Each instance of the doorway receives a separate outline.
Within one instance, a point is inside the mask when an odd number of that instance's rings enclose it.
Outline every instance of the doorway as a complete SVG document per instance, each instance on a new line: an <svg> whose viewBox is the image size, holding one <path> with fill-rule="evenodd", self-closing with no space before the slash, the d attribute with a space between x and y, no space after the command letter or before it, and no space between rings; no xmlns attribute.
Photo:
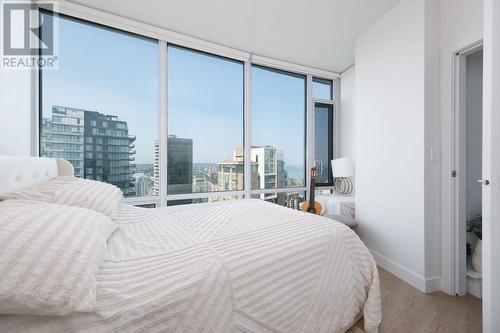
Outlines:
<svg viewBox="0 0 500 333"><path fill-rule="evenodd" d="M460 296L469 294L482 299L482 208L483 204L482 191L483 119L483 107L482 103L483 89L483 54L482 45L477 45L456 54L456 97L454 141L455 161L455 169L451 176L456 178L454 188L455 208L454 221L456 233L455 260L456 265L455 276L456 295Z"/></svg>

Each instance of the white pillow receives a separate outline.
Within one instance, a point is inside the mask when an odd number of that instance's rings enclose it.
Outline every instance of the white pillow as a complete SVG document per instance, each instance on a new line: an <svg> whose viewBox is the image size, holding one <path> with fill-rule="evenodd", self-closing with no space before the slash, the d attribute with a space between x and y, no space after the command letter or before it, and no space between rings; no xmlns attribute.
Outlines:
<svg viewBox="0 0 500 333"><path fill-rule="evenodd" d="M107 240L118 225L104 215L88 209L42 202L21 200L7 200L0 203L0 313L9 314L50 315L64 315L74 312L90 312L95 310L96 292L96 274L107 251Z"/></svg>
<svg viewBox="0 0 500 333"><path fill-rule="evenodd" d="M113 219L115 218L119 206L123 198L123 194L119 188L108 183L66 176L64 177L56 177L42 184L36 185L15 192L0 194L0 200L17 199L34 200L80 207L90 209L104 214Z"/></svg>

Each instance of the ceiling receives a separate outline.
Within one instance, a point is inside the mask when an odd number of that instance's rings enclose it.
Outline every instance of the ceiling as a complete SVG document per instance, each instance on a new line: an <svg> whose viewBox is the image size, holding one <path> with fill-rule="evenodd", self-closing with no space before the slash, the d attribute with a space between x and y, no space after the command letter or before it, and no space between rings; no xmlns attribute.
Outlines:
<svg viewBox="0 0 500 333"><path fill-rule="evenodd" d="M70 1L136 20L244 51L294 63L336 72L342 72L354 64L354 39L379 17L395 4L399 0L216 0L72 0Z"/></svg>

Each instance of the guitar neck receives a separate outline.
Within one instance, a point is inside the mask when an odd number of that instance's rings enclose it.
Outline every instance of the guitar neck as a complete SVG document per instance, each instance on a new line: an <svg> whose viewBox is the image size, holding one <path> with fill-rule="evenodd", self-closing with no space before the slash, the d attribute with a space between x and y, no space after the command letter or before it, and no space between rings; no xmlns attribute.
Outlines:
<svg viewBox="0 0 500 333"><path fill-rule="evenodd" d="M310 203L314 203L315 199L315 178L313 178L311 179L310 190L310 195L309 199Z"/></svg>

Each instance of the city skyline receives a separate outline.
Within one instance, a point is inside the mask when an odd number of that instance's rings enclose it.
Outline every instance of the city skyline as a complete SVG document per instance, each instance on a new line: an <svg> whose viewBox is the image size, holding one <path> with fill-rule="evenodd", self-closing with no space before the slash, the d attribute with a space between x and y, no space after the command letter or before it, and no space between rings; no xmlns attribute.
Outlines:
<svg viewBox="0 0 500 333"><path fill-rule="evenodd" d="M150 196L159 194L159 176L161 172L159 162L159 141L154 142L154 155L151 163L135 163L135 146L136 136L129 131L127 121L116 116L87 110L54 105L51 110L51 118L42 118L41 146L40 147L42 156L54 157L67 159L75 167L75 176L90 179L112 183L122 189L125 196ZM168 194L175 194L236 191L244 189L244 150L242 146L233 147L232 159L206 163L193 163L193 139L170 135L167 139L168 146L167 169ZM265 189L304 186L304 176L291 177L284 159L284 152L270 145L252 146L250 150L252 189ZM289 199L296 196L267 193L258 195L261 199L291 205ZM189 203L188 199L177 203Z"/></svg>
<svg viewBox="0 0 500 333"><path fill-rule="evenodd" d="M151 163L154 155L154 142L159 138L158 125L158 45L156 41L92 25L55 17L60 27L60 58L58 71L42 71L42 117L48 118L53 104L114 115L127 121L130 132L136 134L136 163ZM231 158L233 147L243 144L243 67L241 63L169 46L169 86L168 101L169 133L192 138L194 152L193 163L210 163ZM266 119L253 119L252 138L255 145L271 144L287 153L287 164L298 165L303 164L304 146L302 135L296 135L305 130L302 120L305 116L304 88L300 78L274 72L262 73L263 69L255 67L252 71L255 78L252 89L257 95L252 97L252 114L264 114ZM273 90L278 84L281 88L279 92ZM199 137L199 133L208 133L204 137ZM118 54L121 62L115 62ZM270 128L270 124L281 124ZM274 137L264 137L268 134Z"/></svg>
<svg viewBox="0 0 500 333"><path fill-rule="evenodd" d="M151 162L154 155L154 142L158 137L158 45L156 41L137 37L131 34L118 33L114 30L104 28L58 17L53 17L59 23L59 69L55 71L42 71L42 117L50 117L52 104L98 112L108 115L114 115L127 121L130 132L136 134L136 162ZM120 62L116 61L116 56L120 56Z"/></svg>
<svg viewBox="0 0 500 333"><path fill-rule="evenodd" d="M51 110L51 117L42 119L41 144L41 156L67 159L74 167L76 177L108 182L120 188L125 196L136 196L133 174L135 174L135 143L136 137L129 133L127 123L115 116L103 114L99 112L54 105Z"/></svg>

